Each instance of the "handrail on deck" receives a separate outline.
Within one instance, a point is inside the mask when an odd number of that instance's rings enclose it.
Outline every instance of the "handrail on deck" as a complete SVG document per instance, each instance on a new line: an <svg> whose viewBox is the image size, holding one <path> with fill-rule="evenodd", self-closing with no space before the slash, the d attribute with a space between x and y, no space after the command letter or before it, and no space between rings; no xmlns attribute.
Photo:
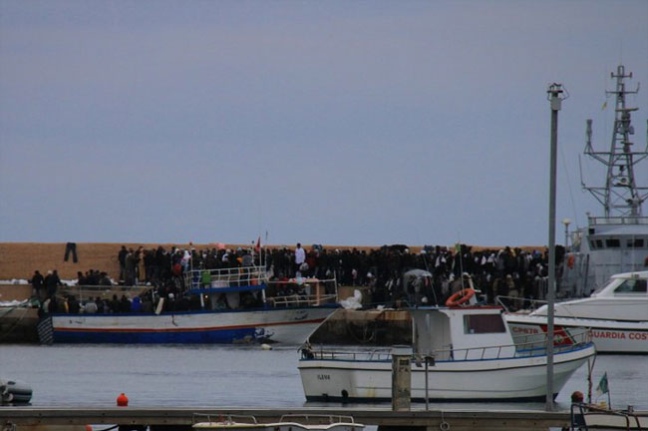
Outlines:
<svg viewBox="0 0 648 431"><path fill-rule="evenodd" d="M615 426L611 426L608 428L618 428L630 430L637 430L646 429L646 426L642 427L640 416L633 411L629 405L628 410L613 410L609 408L598 406L593 404L581 403L572 403L570 411L571 423L571 430L575 430L587 431L590 429L600 429L600 424L596 424L588 423L588 416L591 420L592 415L597 416L603 415L621 418L623 422Z"/></svg>
<svg viewBox="0 0 648 431"><path fill-rule="evenodd" d="M541 340L537 340L525 342L518 342L508 345L474 347L458 349L453 348L443 349L437 349L430 352L414 352L412 359L413 363L420 359L421 355L443 358L438 360L458 361L487 359L501 359L517 357L528 357L546 353L546 333ZM353 360L364 359L370 361L385 361L391 358L391 348L376 349L369 351L351 351L327 349L320 348L312 351L317 359L349 359ZM570 335L569 342L565 341L561 343L554 342L554 353L563 353L578 349L591 343L591 333L589 329ZM559 339L561 335L557 335L554 339ZM488 354L494 351L494 357Z"/></svg>
<svg viewBox="0 0 648 431"><path fill-rule="evenodd" d="M185 273L185 281L187 286L197 287L204 286L208 284L212 287L224 287L228 286L232 283L239 283L245 285L263 285L268 283L269 276L264 266L243 266L242 267L207 269L191 269Z"/></svg>
<svg viewBox="0 0 648 431"><path fill-rule="evenodd" d="M299 422L305 424L323 424L346 423L355 423L353 416L344 415L322 414L287 414L280 417L280 422ZM304 419L301 421L296 421L296 419Z"/></svg>
<svg viewBox="0 0 648 431"><path fill-rule="evenodd" d="M293 295L279 296L275 296L268 298L269 304L275 307L289 307L297 305L320 305L324 303L334 302L336 299L336 294L330 294L319 295L314 294L308 295L291 294Z"/></svg>
<svg viewBox="0 0 648 431"><path fill-rule="evenodd" d="M598 216L589 216L588 219L590 225L622 225L631 224L648 225L648 217L642 216L616 216L612 217Z"/></svg>
<svg viewBox="0 0 648 431"><path fill-rule="evenodd" d="M210 413L193 413L192 423L196 423L198 422L197 418L206 418L207 422L213 422L212 418L218 418L218 422L223 422L227 424L233 424L236 422L233 418L240 419L244 419L254 424L258 424L256 417L252 415L238 415L234 414Z"/></svg>

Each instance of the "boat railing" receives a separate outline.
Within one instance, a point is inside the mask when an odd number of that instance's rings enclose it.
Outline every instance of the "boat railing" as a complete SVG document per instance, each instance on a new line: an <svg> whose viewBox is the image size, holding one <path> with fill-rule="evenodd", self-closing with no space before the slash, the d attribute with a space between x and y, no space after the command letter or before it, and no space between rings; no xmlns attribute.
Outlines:
<svg viewBox="0 0 648 431"><path fill-rule="evenodd" d="M267 282L266 296L268 304L278 307L289 307L306 305L313 306L338 302L338 292L336 279L300 278L294 278L292 279L272 279Z"/></svg>
<svg viewBox="0 0 648 431"><path fill-rule="evenodd" d="M378 348L370 350L347 350L321 347L317 349L313 349L309 346L308 350L309 354L305 354L305 349L302 348L302 357L310 359L330 360L351 361L359 361L363 360L370 361L391 361L392 356L391 349L387 347L383 348Z"/></svg>
<svg viewBox="0 0 648 431"><path fill-rule="evenodd" d="M66 285L59 287L57 294L58 295L65 297L72 295L80 302L85 302L89 300L94 300L96 297L109 298L113 295L126 295L132 298L141 294L152 288L151 286L141 285L126 286L116 285L80 285Z"/></svg>
<svg viewBox="0 0 648 431"><path fill-rule="evenodd" d="M592 337L590 328L582 327L574 327L567 330L557 326L554 330L554 352L558 353L571 350L580 346L592 343ZM527 353L531 355L538 351L542 351L546 349L548 338L547 332L539 332L530 334L517 334L512 336L519 353Z"/></svg>
<svg viewBox="0 0 648 431"><path fill-rule="evenodd" d="M244 421L247 423L258 424L256 417L252 415L244 415L216 413L193 413L193 417L192 419L193 423L206 422L212 423L215 422L232 425L238 422Z"/></svg>
<svg viewBox="0 0 648 431"><path fill-rule="evenodd" d="M336 294L324 295L307 295L291 294L293 295L271 297L267 298L267 304L278 308L281 307L311 306L317 306L329 303L336 303Z"/></svg>
<svg viewBox="0 0 648 431"><path fill-rule="evenodd" d="M415 363L420 363L424 357L431 357L438 361L460 361L494 359L504 359L516 357L522 357L541 356L546 354L547 347L546 342L546 335L539 334L535 336L517 340L513 344L464 348L455 348L448 346L426 352L414 352L411 359ZM308 359L365 361L390 361L392 356L392 349L388 347L369 350L337 350L329 348L321 347L317 349L310 349L311 355ZM591 332L588 328L568 334L556 334L554 338L554 353L558 354L580 349L584 346L591 344Z"/></svg>
<svg viewBox="0 0 648 431"><path fill-rule="evenodd" d="M606 407L585 403L572 403L570 413L571 430L576 431L587 431L591 429L614 429L637 430L647 429L648 424L648 418L644 415L636 414L632 406L628 406L628 410L613 410Z"/></svg>
<svg viewBox="0 0 648 431"><path fill-rule="evenodd" d="M501 359L516 357L537 356L546 354L546 342L547 338L545 333L544 337L531 338L527 340L514 340L514 344L478 347L437 349L427 354L441 360L452 360L459 361L468 360ZM591 343L591 334L588 328L571 334L562 334L556 333L554 337L554 353L557 354L579 349L583 346Z"/></svg>
<svg viewBox="0 0 648 431"><path fill-rule="evenodd" d="M589 216L589 224L592 225L648 225L648 217L638 216L616 216L612 217L596 216Z"/></svg>
<svg viewBox="0 0 648 431"><path fill-rule="evenodd" d="M281 423L288 422L293 422L305 425L319 425L341 423L347 423L351 424L355 423L353 416L343 415L313 414L287 414L281 416L280 421Z"/></svg>
<svg viewBox="0 0 648 431"><path fill-rule="evenodd" d="M206 288L216 288L246 286L265 286L269 278L266 268L262 266L243 266L239 267L210 269L192 269L185 272L185 285L193 289Z"/></svg>

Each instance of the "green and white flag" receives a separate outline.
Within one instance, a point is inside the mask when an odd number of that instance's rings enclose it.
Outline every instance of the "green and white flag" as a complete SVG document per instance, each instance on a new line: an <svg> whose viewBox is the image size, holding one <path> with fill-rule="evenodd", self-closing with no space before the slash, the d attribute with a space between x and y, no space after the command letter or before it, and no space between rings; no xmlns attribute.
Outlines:
<svg viewBox="0 0 648 431"><path fill-rule="evenodd" d="M596 389L597 396L599 396L609 392L609 388L608 384L607 373L604 373Z"/></svg>

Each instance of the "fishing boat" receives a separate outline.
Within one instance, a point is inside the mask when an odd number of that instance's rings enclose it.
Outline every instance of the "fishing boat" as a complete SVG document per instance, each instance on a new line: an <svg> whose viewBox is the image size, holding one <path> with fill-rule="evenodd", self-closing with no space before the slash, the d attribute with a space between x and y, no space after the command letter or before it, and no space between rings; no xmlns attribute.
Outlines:
<svg viewBox="0 0 648 431"><path fill-rule="evenodd" d="M592 430L603 431L626 430L644 430L648 429L648 414L645 412L635 412L632 407L624 410L614 410L606 408L602 408L594 405L582 403L573 403L571 407L570 418L571 418L570 431L587 431Z"/></svg>
<svg viewBox="0 0 648 431"><path fill-rule="evenodd" d="M622 64L610 75L615 81L615 90L606 91L607 96L614 97L614 109L615 115L610 146L607 150L596 150L592 143L592 120L587 120L586 131L587 139L584 154L602 165L605 175L603 185L588 186L581 173L582 187L592 194L603 208L602 215L587 214L588 225L568 234L569 219L564 219L567 243L571 236L571 244L565 244L566 251L558 294L564 297L583 297L602 287L613 274L640 271L648 268L648 218L643 213L642 207L648 197L648 184L640 183L648 170L648 145L636 144L632 139L635 132L631 116L638 108L628 106L627 95L638 94L639 86L633 91L626 87L627 80L632 78L632 72L627 72Z"/></svg>
<svg viewBox="0 0 648 431"><path fill-rule="evenodd" d="M558 332L567 338L573 333L589 328L598 353L631 354L648 354L648 271L614 274L607 284L594 293L590 297L559 302L554 305L554 324ZM505 318L514 335L532 339L534 336L543 339L547 330L547 320L548 308L546 304L533 311L506 312Z"/></svg>
<svg viewBox="0 0 648 431"><path fill-rule="evenodd" d="M247 415L226 415L197 415L205 420L195 423L192 428L197 429L226 430L234 429L238 431L358 431L364 429L364 425L355 422L352 416L294 414L282 416L279 422L267 423L261 423L257 421L256 417Z"/></svg>
<svg viewBox="0 0 648 431"><path fill-rule="evenodd" d="M39 338L42 343L103 343L136 344L205 344L214 343L229 344L262 342L267 343L276 342L299 345L330 315L339 307L335 280L293 279L274 283L263 265L231 268L187 270L184 277L184 289L181 294L161 297L154 290L136 297L141 306L140 310L105 313L91 312L68 313L60 312L47 314L39 323ZM89 298L79 298L83 301Z"/></svg>
<svg viewBox="0 0 648 431"><path fill-rule="evenodd" d="M547 340L533 340L527 343L515 341L503 317L502 307L477 305L473 289L466 289L466 294L452 301L453 306L430 306L410 308L414 339L410 354L400 358L408 365L410 377L410 396L412 401L543 401L547 395ZM298 366L306 401L377 402L392 400L393 358L397 349L346 350L336 347L311 348L307 346L302 351ZM552 382L556 395L575 371L595 355L595 348L588 335L588 330L569 339L555 340L553 357L554 369Z"/></svg>

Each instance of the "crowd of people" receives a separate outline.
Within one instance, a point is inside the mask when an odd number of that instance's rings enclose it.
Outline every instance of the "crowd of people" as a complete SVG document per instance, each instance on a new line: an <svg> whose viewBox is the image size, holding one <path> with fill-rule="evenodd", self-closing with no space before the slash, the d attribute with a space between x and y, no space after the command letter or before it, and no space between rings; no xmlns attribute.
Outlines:
<svg viewBox="0 0 648 431"><path fill-rule="evenodd" d="M189 270L213 270L257 265L264 266L274 280L286 280L296 277L335 279L339 285L359 287L366 294L362 304L367 307L392 306L405 303L414 304L443 304L450 295L469 284L483 293L482 301L493 304L497 296L518 298L508 304L513 308L522 308L528 300L543 299L548 267L546 250L524 250L520 248L484 249L475 250L466 244L454 247L426 246L414 253L405 245L393 245L372 249L351 248L343 249L331 249L315 244L306 249L298 242L294 248L286 247L265 248L258 247L230 248L220 245L198 249L193 246L185 249L174 247L166 249L162 245L151 249L121 247L117 255L119 266L119 281L110 280L105 271L91 270L78 274L77 285L148 285L157 297L174 298L177 305L187 288L185 276ZM45 278L37 270L31 280L35 292L42 302L56 295L56 291L61 282L55 271L49 271ZM125 304L118 306L116 299L96 301L97 311L110 312L126 309ZM403 276L413 269L425 275L410 280ZM556 261L561 262L564 256L559 250ZM138 298L136 309L141 310L142 298ZM128 299L132 305L133 298L122 298L121 302Z"/></svg>

